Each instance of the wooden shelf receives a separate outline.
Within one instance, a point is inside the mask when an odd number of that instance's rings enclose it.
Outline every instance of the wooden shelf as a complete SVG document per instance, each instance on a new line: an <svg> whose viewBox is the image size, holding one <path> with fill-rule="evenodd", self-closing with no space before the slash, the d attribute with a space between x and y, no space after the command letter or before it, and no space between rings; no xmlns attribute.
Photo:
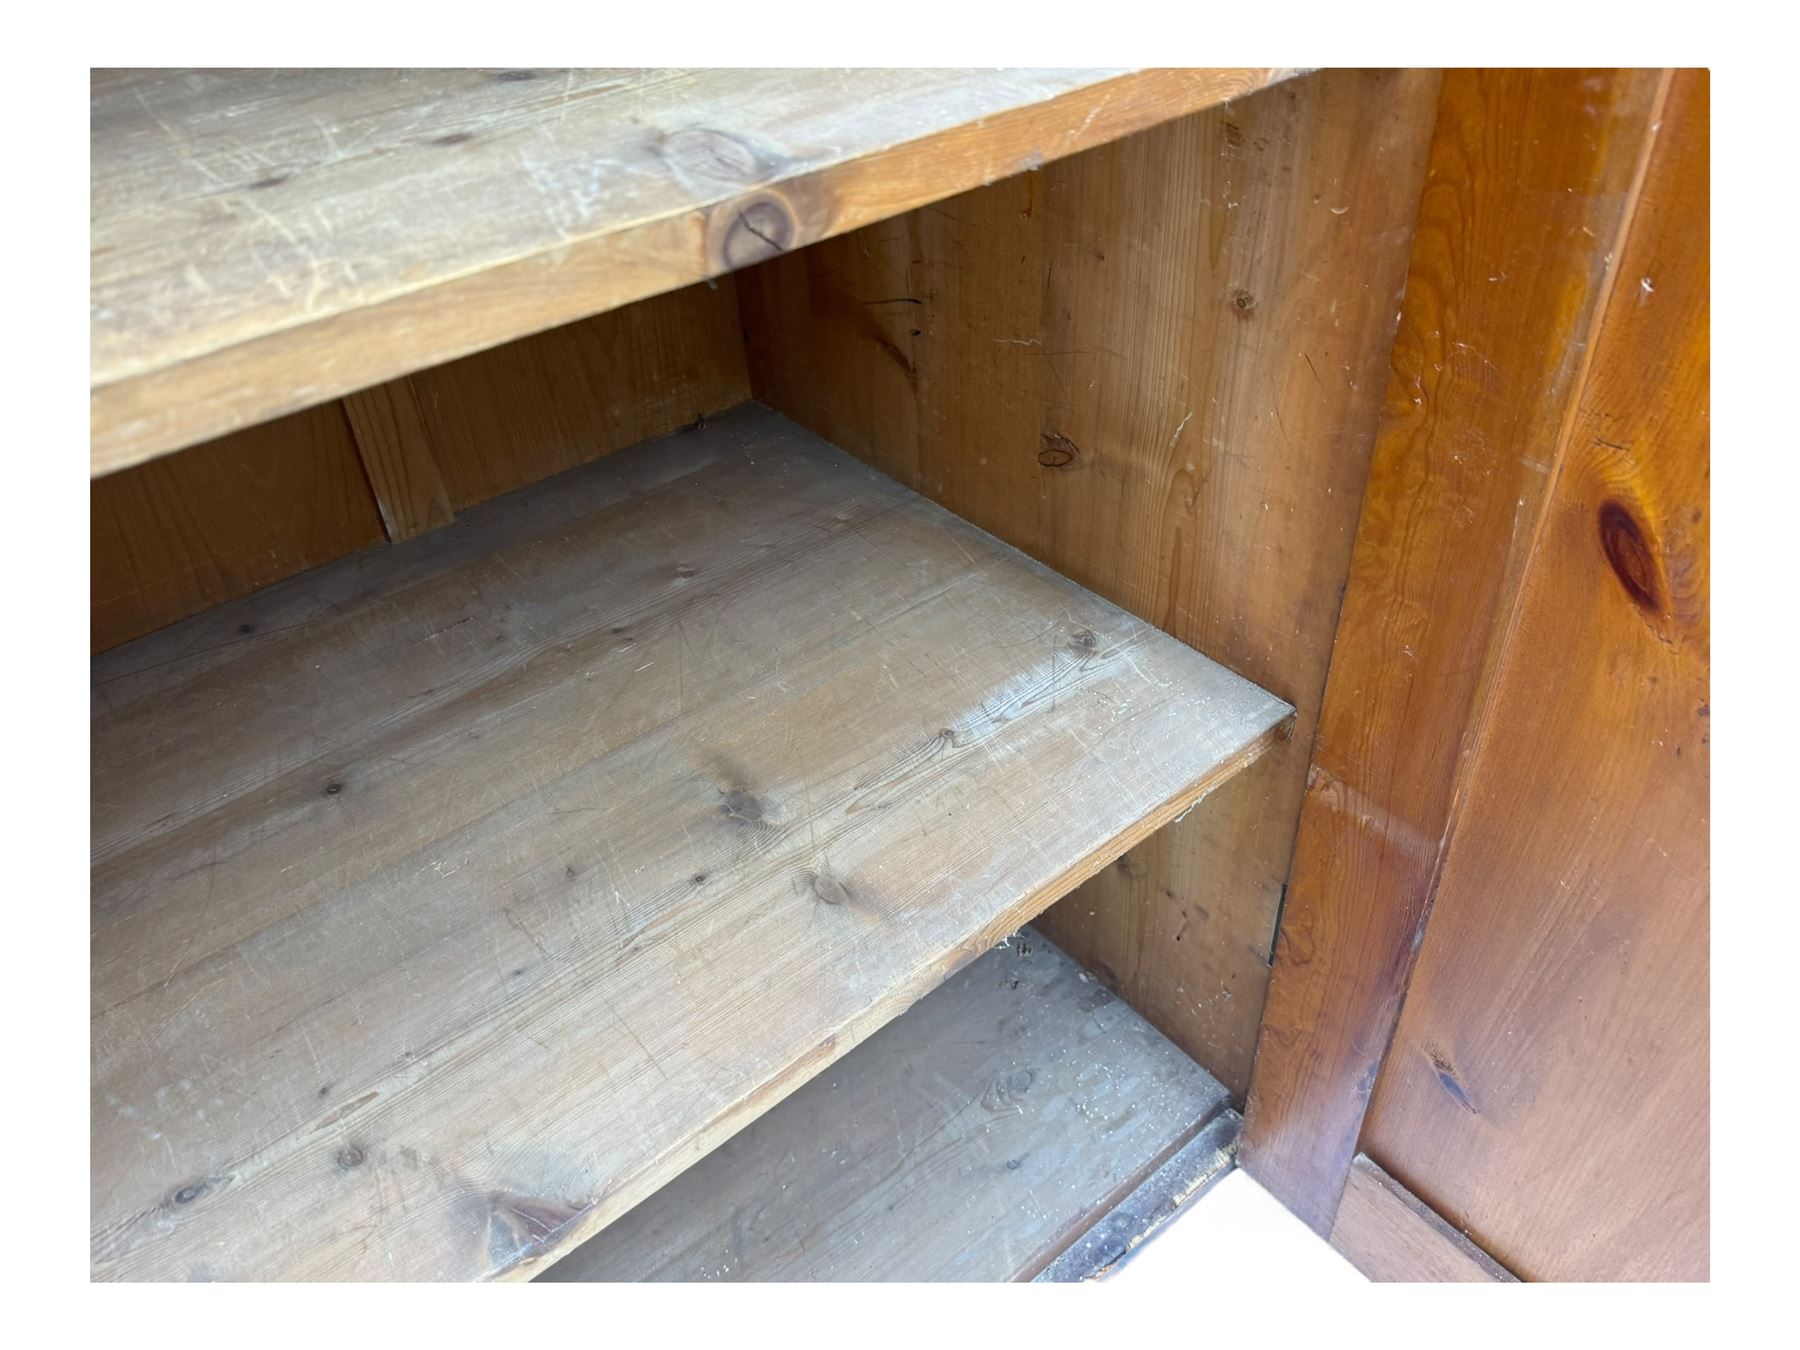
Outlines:
<svg viewBox="0 0 1800 1350"><path fill-rule="evenodd" d="M472 510L444 529L317 570L107 653L94 662L92 737L92 1265L97 1277L526 1277L598 1231L1080 881L1192 804L1285 732L1291 709L1270 695L767 411L748 405L702 428L639 447Z"/></svg>
<svg viewBox="0 0 1800 1350"><path fill-rule="evenodd" d="M1112 1207L1228 1110L1228 1090L1035 930L1028 928L968 967L835 1065L543 1275L551 1281L1031 1280L1069 1249L1091 1246L1098 1267L1138 1233L1113 1234ZM1230 1164L1229 1138L1209 1154L1209 1180Z"/></svg>
<svg viewBox="0 0 1800 1350"><path fill-rule="evenodd" d="M91 90L91 472L103 473L533 332L720 274L1264 87L1288 72L1237 68L1175 71L1051 70L96 71Z"/></svg>

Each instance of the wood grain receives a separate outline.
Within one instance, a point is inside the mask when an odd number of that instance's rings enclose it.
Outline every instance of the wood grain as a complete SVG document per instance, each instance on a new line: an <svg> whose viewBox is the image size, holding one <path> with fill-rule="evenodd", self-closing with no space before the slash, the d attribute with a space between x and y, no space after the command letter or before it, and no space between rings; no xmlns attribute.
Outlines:
<svg viewBox="0 0 1800 1350"><path fill-rule="evenodd" d="M1469 765L1469 801L1452 841L1416 973L1365 1124L1364 1140L1423 1198L1526 1279L1706 1280L1709 1270L1709 374L1709 91L1706 71L1675 74L1614 287L1506 645L1491 712Z"/></svg>
<svg viewBox="0 0 1800 1350"><path fill-rule="evenodd" d="M332 403L197 447L181 457L140 467L90 484L90 557L91 641L94 651L105 650L318 564L379 542L383 536L382 522L342 408Z"/></svg>
<svg viewBox="0 0 1800 1350"><path fill-rule="evenodd" d="M287 582L96 661L92 734L92 1268L98 1278L468 1278L531 1275L620 1215L998 940L1251 760L1288 727L1291 708L765 410L751 408L470 511L446 528Z"/></svg>
<svg viewBox="0 0 1800 1350"><path fill-rule="evenodd" d="M1282 77L1274 70L693 70L391 71L387 70L95 71L91 91L91 472L103 473L452 358L719 274L1258 88Z"/></svg>
<svg viewBox="0 0 1800 1350"><path fill-rule="evenodd" d="M1363 1274L1378 1282L1517 1283L1516 1278L1389 1175L1367 1155L1360 1154L1354 1159L1329 1239Z"/></svg>
<svg viewBox="0 0 1800 1350"><path fill-rule="evenodd" d="M449 523L454 513L416 395L404 379L348 395L342 401L390 541L397 542Z"/></svg>
<svg viewBox="0 0 1800 1350"><path fill-rule="evenodd" d="M734 288L701 284L621 308L412 375L406 381L421 406L424 424L453 506L459 510L729 409L751 397Z"/></svg>
<svg viewBox="0 0 1800 1350"><path fill-rule="evenodd" d="M829 1069L546 1273L557 1281L1005 1281L1031 1278L1225 1106L1227 1090L1055 947L1029 927L969 966Z"/></svg>
<svg viewBox="0 0 1800 1350"><path fill-rule="evenodd" d="M103 650L300 571L388 538L395 542L447 524L458 510L728 409L749 397L734 289L701 285L656 297L345 398L93 483L92 615L94 650ZM368 497L372 489L380 520L372 529Z"/></svg>
<svg viewBox="0 0 1800 1350"><path fill-rule="evenodd" d="M1297 737L1179 826L1159 835L1046 919L1047 931L1237 1093L1246 1086L1310 741L1379 405L1439 81L1434 72L1321 72L774 261L738 276L756 396L1042 561L1276 692L1299 709Z"/></svg>
<svg viewBox="0 0 1800 1350"><path fill-rule="evenodd" d="M1466 759L1548 480L1560 455L1644 153L1660 77L1654 72L1457 72L1446 76L1387 393L1307 784L1276 961L1248 1105L1242 1159L1245 1169L1323 1235L1328 1234L1422 930Z"/></svg>

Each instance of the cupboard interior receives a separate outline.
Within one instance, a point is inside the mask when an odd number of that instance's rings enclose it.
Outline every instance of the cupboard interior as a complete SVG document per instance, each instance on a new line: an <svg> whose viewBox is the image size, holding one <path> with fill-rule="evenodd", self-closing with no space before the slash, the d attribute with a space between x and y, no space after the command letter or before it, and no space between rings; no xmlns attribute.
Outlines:
<svg viewBox="0 0 1800 1350"><path fill-rule="evenodd" d="M735 1171L758 1218L718 1273L801 1279L789 1238L884 1231L882 1271L1034 1278L1081 1248L1104 1268L1135 1241L1103 1226L1146 1187L1197 1194L1247 1085L1320 700L1377 420L1438 97L1434 72L1319 72L706 282L540 333L95 480L92 491L94 710L119 758L95 761L97 935L114 918L122 986L98 984L126 1045L225 1001L258 941L291 940L289 982L386 950L356 925L411 922L421 967L397 977L432 991L406 1036L318 1015L340 1049L212 1027L246 1065L379 1044L386 1059L321 1077L300 1133L238 1140L240 1158L155 1176L125 1159L95 1234L95 1263L124 1273L205 1274L208 1246L249 1226L229 1209L233 1190L328 1214L323 1273L357 1270L361 1222L419 1242L411 1273L472 1275L705 1273L714 1253L667 1217L703 1213L665 1198L721 1158L776 1159ZM343 842L325 822L381 792L381 811L429 813L408 757L422 745L468 774L440 782L444 809L473 790L471 811L586 810L516 757L449 741L520 734L507 720L605 656L617 755L595 782L654 800L667 710L631 706L629 675L659 656L679 666L676 717L714 718L713 740L788 755L798 734L842 737L840 812L899 783L904 804L1018 813L961 827L963 874L1020 855L933 925L800 852L758 878L755 860L822 815L757 792L751 767L721 757L703 790L740 909L683 919L717 879L670 845L684 887L653 892L673 940L666 982L776 990L762 1017L794 1034L736 1038L751 1063L713 1103L694 1105L714 1065L669 1084L661 1044L593 1060L624 1078L611 1102L673 1102L623 1174L596 1173L595 1156L532 1160L522 1131L496 1176L554 1177L561 1190L443 1176L453 1152L369 1128L395 1096L449 1113L465 1093L527 1121L566 1098L555 1040L532 1051L508 982L551 981L532 1006L601 1013L610 994L578 921L547 937L508 908L466 928L492 949L478 959L431 930L430 880L464 865L444 849L386 856L372 827ZM878 1066L939 1063L961 1020L981 1021L990 1049L944 1066L983 1129L937 1102L953 1143L886 1195L855 1180L895 1139L843 1165L845 1182L779 1203L783 1131L849 1128L893 1087ZM932 1212L932 1187L959 1183L977 1210L1061 1158L1056 1205L991 1246L1001 1264L973 1273L905 1216ZM897 595L919 601L914 636L931 669L908 690L853 687L832 671L896 671L878 606ZM709 621L757 657L718 662L687 712L687 585L722 596ZM213 885L301 860L320 869L311 900L267 887L276 916L213 911ZM265 761L219 738L237 677L288 695ZM398 711L421 691L390 684L408 640L442 672L449 719L422 730ZM486 885L594 863L563 856L593 824L555 815L556 857L491 854ZM382 1175L425 1175L427 1222L341 1195ZM780 947L746 947L724 921L761 935L760 896L795 893L807 916ZM991 743L963 724L924 725L958 698L1037 739ZM1023 618L1048 683L996 655ZM307 681L331 659L331 708L357 701L359 722L322 717ZM201 1159L222 1103L194 1101L181 1125ZM1032 946L1052 968L1014 988L991 974ZM187 803L160 802L171 755L197 762ZM1121 737L1102 721L1133 693L1156 706ZM180 989L144 975L144 943L182 968ZM583 744L549 722L527 742L539 754ZM847 917L876 925L846 947L818 927ZM378 900L408 884L420 906L385 921ZM507 1077L471 1043L506 1034ZM140 1132L144 1103L95 1091ZM1129 1124L1081 1132L1090 1115L1117 1104ZM651 1039L680 1039L681 1017L663 1007ZM771 723L746 702L753 692L788 709ZM641 828L687 809L673 796ZM847 748L861 730L876 771Z"/></svg>

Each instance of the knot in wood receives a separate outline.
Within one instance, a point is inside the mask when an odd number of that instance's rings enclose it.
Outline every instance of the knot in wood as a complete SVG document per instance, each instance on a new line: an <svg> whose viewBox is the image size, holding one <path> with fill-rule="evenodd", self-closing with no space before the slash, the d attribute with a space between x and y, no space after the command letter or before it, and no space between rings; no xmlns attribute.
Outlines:
<svg viewBox="0 0 1800 1350"><path fill-rule="evenodd" d="M792 211L784 201L771 195L745 203L728 203L720 209L727 214L728 219L720 245L720 262L723 268L729 270L760 262L786 252L793 247L797 236L797 228Z"/></svg>

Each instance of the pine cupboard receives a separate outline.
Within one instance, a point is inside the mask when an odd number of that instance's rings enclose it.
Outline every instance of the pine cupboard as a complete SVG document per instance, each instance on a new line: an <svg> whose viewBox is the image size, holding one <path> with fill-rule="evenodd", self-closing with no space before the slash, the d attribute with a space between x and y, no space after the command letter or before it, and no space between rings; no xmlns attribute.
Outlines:
<svg viewBox="0 0 1800 1350"><path fill-rule="evenodd" d="M94 71L92 82L92 1273L95 1279L1078 1280L1102 1277L1239 1164L1376 1279L1705 1279L1708 1272L1708 76L1699 71L1201 70Z"/></svg>

